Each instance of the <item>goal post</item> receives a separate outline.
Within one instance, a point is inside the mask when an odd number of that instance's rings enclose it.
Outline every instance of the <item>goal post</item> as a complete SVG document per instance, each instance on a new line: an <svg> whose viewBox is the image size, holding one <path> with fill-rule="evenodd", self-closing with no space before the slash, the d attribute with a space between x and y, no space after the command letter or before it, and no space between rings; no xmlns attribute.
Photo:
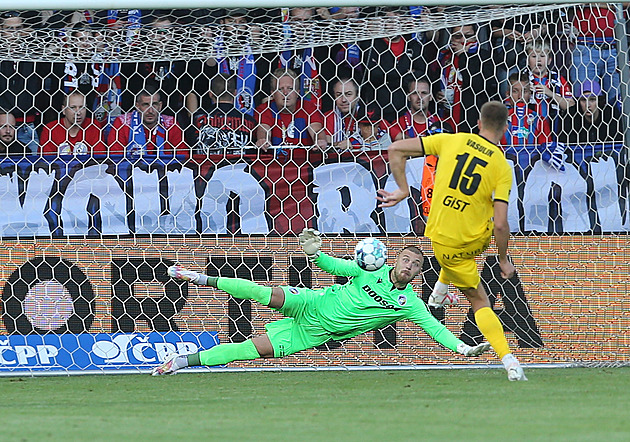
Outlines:
<svg viewBox="0 0 630 442"><path fill-rule="evenodd" d="M440 270L424 230L430 206L432 164L421 157L409 160L407 174L412 196L395 208L377 208L376 191L394 186L387 159L387 146L398 137L423 136L436 131L475 131L479 108L487 100L502 100L510 107L510 128L501 144L514 172L508 215L512 232L510 252L519 276L503 281L493 247L477 259L482 281L517 357L524 363L546 366L612 366L629 365L630 166L628 162L628 44L621 6L575 3L479 1L445 9L432 0L421 7L402 0L389 5L368 1L307 6L301 3L236 1L214 3L186 0L176 6L143 1L93 1L87 11L65 1L22 4L8 0L0 13L0 282L0 375L147 372L173 351L186 354L227 342L240 342L264 331L264 325L282 315L253 302L234 299L223 292L170 279L165 270L174 263L214 276L247 278L261 284L317 288L345 282L316 268L302 253L296 236L307 226L322 231L324 253L349 258L361 237L376 236L389 247L389 265L403 246L416 245L426 252L423 273L413 285L426 302ZM443 349L413 323L399 322L376 331L283 358L229 364L230 369L444 368L493 366L499 362L492 353L471 360ZM457 336L472 345L483 341L466 300L459 305L429 310ZM301 108L278 108L280 83L288 77ZM589 34L591 20L606 24Z"/></svg>

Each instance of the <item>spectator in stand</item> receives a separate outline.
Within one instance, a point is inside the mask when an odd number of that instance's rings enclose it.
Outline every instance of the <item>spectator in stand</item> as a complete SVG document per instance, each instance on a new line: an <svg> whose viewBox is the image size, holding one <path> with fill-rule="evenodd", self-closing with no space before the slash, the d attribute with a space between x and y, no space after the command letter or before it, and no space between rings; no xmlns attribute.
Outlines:
<svg viewBox="0 0 630 442"><path fill-rule="evenodd" d="M65 62L52 63L52 74L45 83L45 89L52 96L53 110L64 106L67 95L77 90L86 97L86 106L101 126L106 127L113 118L121 114L120 101L121 80L118 63L102 63L104 48L90 24L82 23L69 32L68 45L70 49L70 59ZM46 121L57 118L57 115L46 119Z"/></svg>
<svg viewBox="0 0 630 442"><path fill-rule="evenodd" d="M360 101L359 94L359 87L353 79L348 77L343 77L334 81L333 86L334 109L326 113L324 117L324 124L328 140L328 144L333 146L340 151L349 150L362 147L363 142L357 120L359 111L366 106Z"/></svg>
<svg viewBox="0 0 630 442"><path fill-rule="evenodd" d="M43 80L49 70L46 63L27 61L22 61L26 51L25 45L30 31L25 27L23 19L18 12L6 12L1 15L0 32L0 37L8 51L8 58L0 61L0 107L13 110L17 127L17 139L25 145L33 153L37 153L39 148L39 136L35 129L39 123L41 114L40 109L47 107L44 101L48 99L43 92Z"/></svg>
<svg viewBox="0 0 630 442"><path fill-rule="evenodd" d="M185 101L186 108L192 116L200 107L208 109L211 104L203 102L209 99L207 92L213 79L218 75L236 75L237 93L235 99L235 105L238 110L254 117L256 103L261 101L262 97L257 95L262 94L259 78L262 73L270 71L268 62L264 57L252 54L250 44L256 36L255 27L245 26L251 21L246 8L224 9L219 22L222 27L222 32L218 35L213 36L212 43L217 54L225 54L226 44L241 44L247 52L241 56L221 56L204 60L191 60L188 65L187 74L182 90L191 91L186 94Z"/></svg>
<svg viewBox="0 0 630 442"><path fill-rule="evenodd" d="M366 72L365 82L361 85L365 100L368 105L373 103L378 105L382 110L383 118L389 123L396 121L398 115L406 109L406 94L402 84L403 77L412 71L419 72L423 74L427 72L427 66L423 56L423 45L410 35L399 35L391 38L382 38L366 42L372 46L364 48ZM386 16L398 20L403 18L400 8L392 7L385 7L384 11Z"/></svg>
<svg viewBox="0 0 630 442"><path fill-rule="evenodd" d="M0 108L0 156L23 156L31 153L30 151L26 152L26 147L16 139L16 121L14 115L7 111Z"/></svg>
<svg viewBox="0 0 630 442"><path fill-rule="evenodd" d="M421 42L423 46L423 58L426 60L434 60L436 59L443 44L440 44L440 40L447 39L448 29L430 29L423 32L412 34L413 38ZM419 17L423 23L429 23L439 18L434 15L442 8L440 7L410 6L407 8L412 17ZM436 80L439 78L435 77L430 80Z"/></svg>
<svg viewBox="0 0 630 442"><path fill-rule="evenodd" d="M14 11L5 11L0 16L1 21L0 26L0 34L5 41L6 47L10 54L20 54L24 55L25 45L25 39L28 38L31 31L27 26L20 12Z"/></svg>
<svg viewBox="0 0 630 442"><path fill-rule="evenodd" d="M565 121L565 127L562 133L565 142L573 144L580 144L603 143L623 142L624 131L621 126L622 117L617 107L607 102L597 81L586 81L575 86L574 94L578 99L578 103L569 109L569 117Z"/></svg>
<svg viewBox="0 0 630 442"><path fill-rule="evenodd" d="M441 120L434 112L435 103L431 91L431 84L428 78L424 77L416 78L412 77L407 79L408 109L389 130L391 138L394 141L406 138L414 138L443 132L448 133L454 133L455 125L451 119ZM432 200L432 192L436 167L438 162L437 156L426 155L422 176L421 198L422 213L426 221L428 216Z"/></svg>
<svg viewBox="0 0 630 442"><path fill-rule="evenodd" d="M532 85L526 72L512 73L508 79L509 87L506 103L508 110L508 121L507 130L501 142L507 159L513 163L513 171L514 175L513 186L516 191L511 192L508 207L508 218L515 231L517 225L522 232L525 228L525 220L523 203L525 188L525 181L533 166L541 157L541 152L546 151L548 144L551 140L551 133L549 120L536 113L535 107L532 103ZM563 161L563 155L559 160L560 165Z"/></svg>
<svg viewBox="0 0 630 442"><path fill-rule="evenodd" d="M447 46L441 50L437 61L432 66L432 70L437 70L441 81L441 89L436 96L440 109L441 118L451 117L457 126L456 131L471 132L476 129L479 118L479 110L483 104L498 97L498 86L495 74L495 67L489 52L480 48L476 34L476 25L456 26L450 30L450 40Z"/></svg>
<svg viewBox="0 0 630 442"><path fill-rule="evenodd" d="M218 74L212 78L209 94L211 101L216 104L207 110L202 108L193 115L193 128L189 130L188 143L193 149L193 153L206 155L213 154L244 154L247 148L254 148L253 138L257 124L256 120L248 114L244 113L235 106L235 97L237 93L237 80L235 76L229 76L222 74Z"/></svg>
<svg viewBox="0 0 630 442"><path fill-rule="evenodd" d="M535 111L535 107L532 103L532 84L527 73L513 73L508 79L509 90L506 102L508 109L508 126L501 143L506 149L506 158L512 153L525 149L530 152L538 152L540 146L544 146L551 141L551 132L549 120L544 118Z"/></svg>
<svg viewBox="0 0 630 442"><path fill-rule="evenodd" d="M570 83L556 71L550 70L549 66L551 58L551 49L548 43L540 40L536 40L527 44L526 48L528 64L528 70L530 81L533 86L533 96L536 106L536 111L541 117L549 119L552 129L552 134L557 135L562 127L561 120L562 116L566 114L566 110L575 104L572 94Z"/></svg>
<svg viewBox="0 0 630 442"><path fill-rule="evenodd" d="M493 20L491 23L491 40L493 48L493 57L495 61L496 69L496 73L499 83L500 93L503 97L507 91L507 78L513 73L523 70L526 66L526 55L525 46L529 44L536 39L545 36L547 32L547 26L543 22L544 16L541 14L528 14L501 20Z"/></svg>
<svg viewBox="0 0 630 442"><path fill-rule="evenodd" d="M328 86L328 94L324 93L322 97L322 109L334 108L334 104L330 102L330 98L334 93L333 88L336 84L338 78L345 77L358 79L363 77L365 69L363 63L363 50L358 42L353 42L336 44L315 49L315 55L320 65L320 70L319 74L323 84ZM361 12L361 8L355 7L338 7L334 8L318 8L317 12L321 18L328 20L338 20L337 26L350 26L350 22L355 19L359 18Z"/></svg>
<svg viewBox="0 0 630 442"><path fill-rule="evenodd" d="M87 117L86 98L82 93L75 91L66 96L62 111L62 117L57 121L50 122L44 126L41 136L41 155L88 155L93 154L102 155L107 154L107 149L101 139L101 128L98 123Z"/></svg>
<svg viewBox="0 0 630 442"><path fill-rule="evenodd" d="M392 142L388 132L388 122L383 120L380 108L373 103L362 108L361 114L358 118L359 127L362 143L360 147L363 150L382 150L387 149Z"/></svg>
<svg viewBox="0 0 630 442"><path fill-rule="evenodd" d="M328 20L342 20L347 19L358 18L360 14L361 10L359 7L336 7L328 8L320 7L316 9L317 14L323 19Z"/></svg>
<svg viewBox="0 0 630 442"><path fill-rule="evenodd" d="M294 71L277 68L272 74L271 86L273 91L272 100L257 107L258 120L257 137L256 145L265 152L272 146L316 147L324 151L328 145L323 127L323 116L312 102L301 100L299 96L299 81L298 76Z"/></svg>
<svg viewBox="0 0 630 442"><path fill-rule="evenodd" d="M70 11L60 10L51 11L52 15L45 22L58 28L81 26L85 24L95 24L113 29L126 29L125 36L129 39L138 35L140 26L144 16L146 21L147 10L132 9L128 10L74 10Z"/></svg>
<svg viewBox="0 0 630 442"><path fill-rule="evenodd" d="M410 78L406 80L407 99L408 107L406 111L389 129L390 135L393 141L405 138L413 138L443 132L454 133L455 129L455 125L453 121L449 119L441 119L434 111L435 105L431 89L431 81L426 77Z"/></svg>
<svg viewBox="0 0 630 442"><path fill-rule="evenodd" d="M596 3L598 4L576 6L572 24L569 27L569 36L575 43L573 51L571 71L571 78L574 83L583 83L597 78L601 79L601 85L610 103L615 103L619 96L620 75L617 69L617 50L615 37L616 9L616 4Z"/></svg>
<svg viewBox="0 0 630 442"><path fill-rule="evenodd" d="M147 82L153 82L163 95L164 104L162 113L173 116L184 108L184 101L179 82L187 68L187 62L182 60L167 60L163 61L128 63L123 63L121 67L121 75L126 79L125 93L123 93L123 108L129 109L133 97L146 87ZM166 47L173 44L172 26L175 20L169 15L156 14L151 17L152 21L148 24L144 38L157 47Z"/></svg>
<svg viewBox="0 0 630 442"><path fill-rule="evenodd" d="M124 155L128 157L135 158L145 155L159 156L161 158L172 158L175 154L189 156L189 151L183 141L183 131L177 124L173 116L161 114L163 104L160 92L154 85L150 84L136 96L135 109L131 112L119 116L115 121L108 137L109 153L115 155Z"/></svg>
<svg viewBox="0 0 630 442"><path fill-rule="evenodd" d="M525 218L525 230L535 230L554 233L591 231L596 234L601 233L603 228L600 209L619 211L619 186L617 169L623 147L624 130L621 126L621 115L616 106L607 102L599 83L590 80L575 85L573 93L578 102L568 110L556 149L542 153L542 161L536 163L528 175L525 183L523 201ZM569 143L567 151L569 159L564 162L564 143ZM615 229L609 224L607 229ZM607 196L601 199L602 193ZM608 161L609 156L615 158Z"/></svg>
<svg viewBox="0 0 630 442"><path fill-rule="evenodd" d="M272 67L285 70L289 69L299 74L297 90L302 101L311 103L319 110L321 106L322 90L322 82L320 74L320 65L327 55L328 48L308 48L282 51L277 59L272 62ZM298 39L304 39L308 31L307 22L313 20L316 15L314 8L290 8L287 16L283 9L284 33L287 38ZM270 81L274 81L273 75Z"/></svg>

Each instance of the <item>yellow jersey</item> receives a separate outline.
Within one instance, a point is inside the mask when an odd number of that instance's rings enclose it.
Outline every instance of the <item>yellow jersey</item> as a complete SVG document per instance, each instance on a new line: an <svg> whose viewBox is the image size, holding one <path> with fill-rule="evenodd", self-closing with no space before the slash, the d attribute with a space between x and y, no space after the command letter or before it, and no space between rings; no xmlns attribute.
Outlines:
<svg viewBox="0 0 630 442"><path fill-rule="evenodd" d="M456 246L468 244L492 233L493 227L494 201L498 200L508 202L512 181L512 171L500 147L476 134L465 133L439 134L421 138L425 155L435 155L440 158L436 172L432 203L425 233L433 241L443 245Z"/></svg>

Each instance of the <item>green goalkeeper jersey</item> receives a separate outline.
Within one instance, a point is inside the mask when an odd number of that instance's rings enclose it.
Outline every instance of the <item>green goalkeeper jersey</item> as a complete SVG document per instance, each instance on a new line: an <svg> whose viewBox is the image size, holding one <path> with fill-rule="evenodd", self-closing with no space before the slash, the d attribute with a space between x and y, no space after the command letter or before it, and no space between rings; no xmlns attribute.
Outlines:
<svg viewBox="0 0 630 442"><path fill-rule="evenodd" d="M391 266L386 265L375 271L366 271L360 268L354 260L337 258L321 253L315 261L316 265L325 271L334 275L350 277L353 279L342 285L336 284L323 290L321 294L314 300L317 316L323 328L333 335L336 340L350 338L372 330L378 329L401 320L407 319L417 324L434 339L445 347L454 351L462 341L457 338L429 312L425 304L416 294L410 283L403 289L396 288L390 278Z"/></svg>

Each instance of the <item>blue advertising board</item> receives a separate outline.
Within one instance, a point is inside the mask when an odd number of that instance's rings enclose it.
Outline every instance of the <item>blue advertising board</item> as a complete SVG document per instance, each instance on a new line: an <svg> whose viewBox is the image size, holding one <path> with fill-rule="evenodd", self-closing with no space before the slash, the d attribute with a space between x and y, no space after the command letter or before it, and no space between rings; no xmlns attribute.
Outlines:
<svg viewBox="0 0 630 442"><path fill-rule="evenodd" d="M159 364L169 353L189 354L218 345L219 340L216 332L152 332L150 333L123 333L43 334L0 336L0 373L37 371L114 371L126 369L149 369Z"/></svg>

